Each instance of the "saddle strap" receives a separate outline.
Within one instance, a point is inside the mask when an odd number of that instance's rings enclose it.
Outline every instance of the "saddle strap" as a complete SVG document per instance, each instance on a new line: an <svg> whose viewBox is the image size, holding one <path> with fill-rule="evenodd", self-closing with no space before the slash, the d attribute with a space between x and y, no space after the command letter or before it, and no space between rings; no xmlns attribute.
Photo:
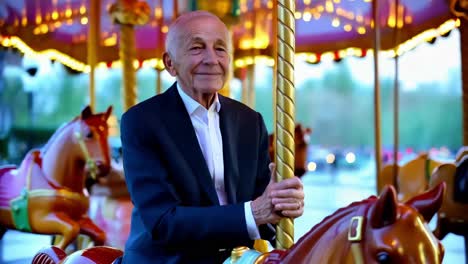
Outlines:
<svg viewBox="0 0 468 264"><path fill-rule="evenodd" d="M32 231L29 223L28 200L28 191L24 189L23 189L20 196L10 201L11 212L12 214L13 223L16 228L16 229L27 232L31 232Z"/></svg>

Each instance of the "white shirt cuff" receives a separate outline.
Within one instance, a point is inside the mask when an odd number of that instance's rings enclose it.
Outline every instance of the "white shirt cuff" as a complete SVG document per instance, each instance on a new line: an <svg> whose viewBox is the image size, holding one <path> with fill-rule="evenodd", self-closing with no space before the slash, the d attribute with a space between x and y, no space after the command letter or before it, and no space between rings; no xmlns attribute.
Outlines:
<svg viewBox="0 0 468 264"><path fill-rule="evenodd" d="M261 239L260 234L253 215L251 207L251 201L244 203L245 216L247 227L248 232L250 239L254 240L257 239Z"/></svg>

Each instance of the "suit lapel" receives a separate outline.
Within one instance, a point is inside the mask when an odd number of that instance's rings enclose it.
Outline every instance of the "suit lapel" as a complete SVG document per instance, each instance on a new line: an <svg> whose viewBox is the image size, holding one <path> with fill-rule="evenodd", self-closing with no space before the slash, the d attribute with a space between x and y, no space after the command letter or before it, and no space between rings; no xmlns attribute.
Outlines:
<svg viewBox="0 0 468 264"><path fill-rule="evenodd" d="M238 117L230 104L230 102L223 97L219 95L220 104L221 102L220 117L220 128L222 136L223 147L224 167L224 181L226 193L227 193L228 201L230 204L237 203L236 194L239 175L237 159L237 142L235 141L237 133L237 125L236 127Z"/></svg>
<svg viewBox="0 0 468 264"><path fill-rule="evenodd" d="M186 161L190 166L204 192L207 194L210 199L215 205L219 205L219 201L215 190L213 182L197 139L195 131L191 122L190 117L178 92L175 83L168 91L165 109L167 114L163 116L165 123L171 135L178 144L177 145L181 153L187 153L184 157Z"/></svg>

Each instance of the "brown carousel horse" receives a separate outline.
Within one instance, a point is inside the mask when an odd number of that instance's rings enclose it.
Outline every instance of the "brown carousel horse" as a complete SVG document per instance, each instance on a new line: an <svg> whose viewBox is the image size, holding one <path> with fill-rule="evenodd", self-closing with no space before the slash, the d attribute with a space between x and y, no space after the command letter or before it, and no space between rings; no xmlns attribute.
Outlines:
<svg viewBox="0 0 468 264"><path fill-rule="evenodd" d="M437 223L434 233L439 239L443 239L449 232L464 237L465 245L465 262L468 263L468 155L466 155L462 158L457 160L455 164L444 164L437 168L433 174L431 175L430 186L434 186L444 181L447 185L447 191L442 205L437 215Z"/></svg>
<svg viewBox="0 0 468 264"><path fill-rule="evenodd" d="M444 250L442 245L431 232L426 224L438 210L442 202L446 184L442 183L431 190L417 196L405 203L397 202L395 189L390 186L385 187L379 198L374 196L365 200L353 203L347 207L340 209L326 218L307 233L289 250L276 250L263 254L245 247L240 247L233 250L231 257L226 260L224 264L260 263L271 264L324 263L345 263L349 264L378 263L397 263L434 264L442 262ZM64 252L56 248L43 250L36 255L32 263L37 264L53 263L72 264L103 264L120 263L118 257L123 254L121 250L95 247L74 253L67 257Z"/></svg>
<svg viewBox="0 0 468 264"><path fill-rule="evenodd" d="M312 131L310 128L305 128L300 124L296 124L294 133L295 149L295 163L294 172L296 176L301 177L305 174L307 170L306 168L307 164L306 165L307 159L307 152L308 146L310 139L310 135ZM274 160L274 143L273 145L274 136L272 133L269 137L269 154L272 161Z"/></svg>
<svg viewBox="0 0 468 264"><path fill-rule="evenodd" d="M98 245L103 245L106 235L87 215L89 204L88 194L84 187L86 176L103 176L108 173L110 165L110 151L108 143L108 129L107 120L112 110L110 106L105 113L93 114L89 106L82 111L81 115L57 130L44 147L40 150L31 150L26 156L19 167L11 166L0 167L0 228L4 232L8 229L12 229L41 234L62 235L62 239L58 245L61 249L65 249L79 234L87 235Z"/></svg>

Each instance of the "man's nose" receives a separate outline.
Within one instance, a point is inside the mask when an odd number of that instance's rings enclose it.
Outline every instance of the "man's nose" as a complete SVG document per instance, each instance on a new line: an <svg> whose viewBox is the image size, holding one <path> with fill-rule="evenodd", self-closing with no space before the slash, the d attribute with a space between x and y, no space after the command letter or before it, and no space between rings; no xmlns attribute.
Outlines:
<svg viewBox="0 0 468 264"><path fill-rule="evenodd" d="M215 49L208 48L205 50L204 57L204 63L209 64L216 64L218 61L217 54Z"/></svg>

